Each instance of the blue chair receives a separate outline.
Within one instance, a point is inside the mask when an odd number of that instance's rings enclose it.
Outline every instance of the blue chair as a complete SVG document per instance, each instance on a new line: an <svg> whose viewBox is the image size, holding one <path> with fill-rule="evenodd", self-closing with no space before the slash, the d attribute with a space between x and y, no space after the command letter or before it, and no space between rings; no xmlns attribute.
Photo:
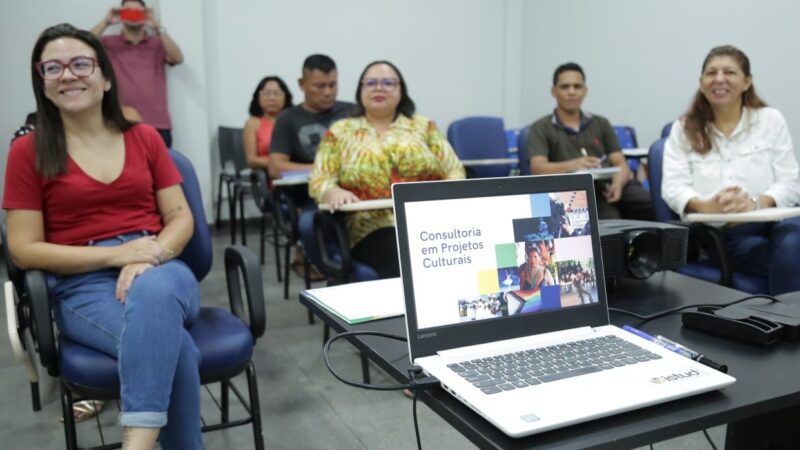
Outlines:
<svg viewBox="0 0 800 450"><path fill-rule="evenodd" d="M498 117L469 117L452 122L447 131L447 137L460 160L465 161L472 160L508 158L508 145L503 120ZM468 176L480 178L509 176L510 164L500 164L498 165L475 166L467 167Z"/></svg>
<svg viewBox="0 0 800 450"><path fill-rule="evenodd" d="M719 255L720 264L715 264L708 261L693 261L677 269L679 273L753 294L768 294L768 280L762 277L734 271L728 257L723 237L723 231L717 228L694 222L690 227L690 244L703 249L708 253ZM662 137L651 145L648 156L649 170L650 192L655 214L658 221L676 223L680 222L679 216L670 209L664 201L661 194L661 189L663 177L663 155L666 138Z"/></svg>
<svg viewBox="0 0 800 450"><path fill-rule="evenodd" d="M261 274L255 254L245 247L235 246L225 250L225 267L231 313L222 308L202 307L196 321L188 328L202 356L200 374L201 384L220 383L220 400L221 418L220 423L203 426L203 432L249 424L253 427L255 449L264 449L256 374L251 358L256 340L263 335L266 322ZM51 376L60 378L61 401L67 449L78 449L77 434L72 411L74 401L82 399L110 400L119 398L119 383L116 359L77 343L58 333L52 318L51 309L52 304L45 275L42 271L30 270L25 272L23 285L16 287L24 292L30 303L29 327L33 330L41 364ZM212 262L212 247L198 181L188 158L171 149L170 154L183 178L182 186L194 218L194 234L179 258L186 263L199 281L209 272ZM229 416L229 395L232 390L248 415L245 419L231 420ZM242 373L246 375L248 389L247 398L230 382L231 378ZM118 448L120 444L106 444L101 431L102 448Z"/></svg>
<svg viewBox="0 0 800 450"><path fill-rule="evenodd" d="M614 126L615 133L617 137L620 148L638 148L636 133L634 128L630 126L622 125Z"/></svg>
<svg viewBox="0 0 800 450"><path fill-rule="evenodd" d="M518 140L521 129L506 129L506 139L507 149L509 153L513 153L518 151Z"/></svg>
<svg viewBox="0 0 800 450"><path fill-rule="evenodd" d="M669 122L662 128L661 137L664 138L668 138L671 132L672 127L674 122Z"/></svg>
<svg viewBox="0 0 800 450"><path fill-rule="evenodd" d="M303 214L313 214L310 230L308 218L301 220L300 234L304 247L309 246L313 249L309 253L312 261L322 272L326 277L329 286L353 282L368 281L379 279L376 271L370 266L357 260L353 259L345 223L344 224L345 213L331 213L327 211L314 211Z"/></svg>
<svg viewBox="0 0 800 450"><path fill-rule="evenodd" d="M528 151L527 144L530 126L526 126L521 129L518 137L518 141L517 145L519 162L519 171L520 175L531 175L530 165L528 155Z"/></svg>

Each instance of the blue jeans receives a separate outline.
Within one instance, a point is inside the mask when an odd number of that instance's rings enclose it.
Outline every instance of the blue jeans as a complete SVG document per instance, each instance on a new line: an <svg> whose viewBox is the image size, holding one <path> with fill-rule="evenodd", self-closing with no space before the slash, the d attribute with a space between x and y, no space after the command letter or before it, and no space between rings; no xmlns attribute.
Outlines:
<svg viewBox="0 0 800 450"><path fill-rule="evenodd" d="M197 281L189 268L181 261L173 260L147 270L135 278L124 305L114 297L119 269L106 269L70 276L58 276L53 292L55 296L55 318L61 332L72 340L117 358L121 391L122 409L119 420L123 427L161 428L159 440L163 449L202 449L200 409L200 380L199 376L200 354L185 327L197 316L199 309L199 290ZM143 233L132 233L88 244L96 246L115 246L140 237Z"/></svg>
<svg viewBox="0 0 800 450"><path fill-rule="evenodd" d="M741 272L762 276L768 279L770 294L774 295L800 290L800 278L797 274L797 270L800 265L800 218L790 218L779 222L757 223L748 223L730 227L725 230L725 238L727 249L735 270Z"/></svg>

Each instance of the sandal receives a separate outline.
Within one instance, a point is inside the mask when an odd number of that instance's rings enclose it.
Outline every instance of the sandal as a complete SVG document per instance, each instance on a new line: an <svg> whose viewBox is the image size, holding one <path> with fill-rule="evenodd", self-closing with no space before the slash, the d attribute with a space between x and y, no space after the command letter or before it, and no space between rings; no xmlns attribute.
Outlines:
<svg viewBox="0 0 800 450"><path fill-rule="evenodd" d="M313 264L309 264L309 281L323 281L327 278L321 273L316 268ZM305 267L303 261L293 261L290 265L293 271L301 278L305 279Z"/></svg>
<svg viewBox="0 0 800 450"><path fill-rule="evenodd" d="M101 412L105 408L106 401L96 400L84 400L73 403L73 414L75 423L79 423L91 419ZM64 420L62 416L60 419L63 424Z"/></svg>

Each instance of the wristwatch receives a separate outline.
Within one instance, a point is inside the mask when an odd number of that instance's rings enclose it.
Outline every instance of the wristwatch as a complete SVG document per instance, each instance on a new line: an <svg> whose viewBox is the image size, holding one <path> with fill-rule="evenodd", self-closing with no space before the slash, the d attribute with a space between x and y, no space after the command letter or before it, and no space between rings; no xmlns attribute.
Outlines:
<svg viewBox="0 0 800 450"><path fill-rule="evenodd" d="M760 210L762 206L761 207L760 196L758 195L754 195L750 198L754 205L754 209L756 210Z"/></svg>

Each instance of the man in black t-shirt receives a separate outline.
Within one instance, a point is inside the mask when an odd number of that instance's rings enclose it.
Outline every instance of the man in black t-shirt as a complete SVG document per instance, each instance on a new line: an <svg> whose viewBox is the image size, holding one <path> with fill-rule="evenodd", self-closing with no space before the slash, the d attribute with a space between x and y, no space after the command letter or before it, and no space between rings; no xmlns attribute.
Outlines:
<svg viewBox="0 0 800 450"><path fill-rule="evenodd" d="M354 104L336 101L338 90L338 77L335 62L327 55L315 54L306 58L302 70L302 76L298 81L299 87L304 93L304 101L299 105L286 109L279 114L274 125L270 146L269 165L269 176L274 179L281 178L281 172L311 170L319 143L330 125L337 120L350 116ZM296 186L289 186L282 188L286 194L301 211L298 226L306 228L312 226L313 214L310 210L317 209L308 193L308 186L305 184ZM302 277L303 260L305 256L302 247L297 247L294 260L291 264L294 270ZM317 253L315 242L303 242L306 252L313 258ZM311 280L325 279L312 265L310 276Z"/></svg>
<svg viewBox="0 0 800 450"><path fill-rule="evenodd" d="M354 105L350 103L336 101L338 89L338 77L335 62L326 55L315 54L308 57L303 64L302 75L298 82L305 96L304 101L299 105L284 110L277 118L274 126L270 148L269 171L271 178L280 178L282 172L292 171L311 170L319 143L330 125L335 121L349 116ZM306 185L289 191L297 206L302 207L310 201Z"/></svg>

